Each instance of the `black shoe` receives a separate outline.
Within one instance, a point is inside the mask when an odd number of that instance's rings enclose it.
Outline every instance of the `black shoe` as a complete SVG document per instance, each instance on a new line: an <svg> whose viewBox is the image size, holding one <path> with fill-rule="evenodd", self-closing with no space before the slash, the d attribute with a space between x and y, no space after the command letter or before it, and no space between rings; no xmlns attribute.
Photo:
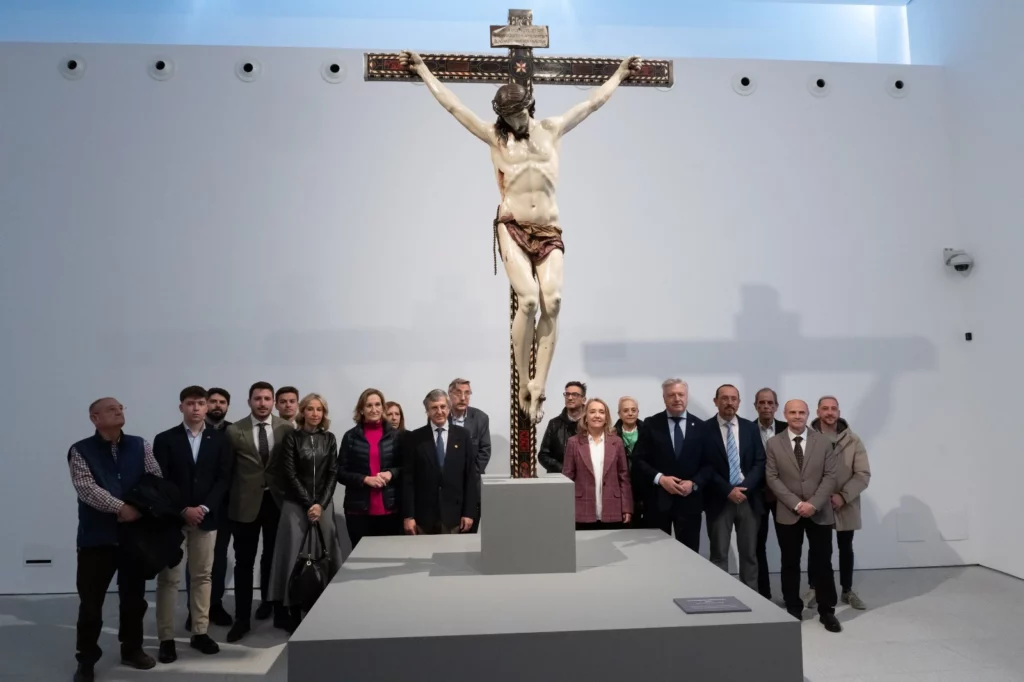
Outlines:
<svg viewBox="0 0 1024 682"><path fill-rule="evenodd" d="M803 619L803 611L799 609L791 609L787 608L787 612L793 617L801 622Z"/></svg>
<svg viewBox="0 0 1024 682"><path fill-rule="evenodd" d="M194 635L191 637L190 646L204 654L209 655L219 653L220 650L218 644L206 634Z"/></svg>
<svg viewBox="0 0 1024 682"><path fill-rule="evenodd" d="M216 604L210 606L209 616L210 622L221 627L230 627L233 623L233 619L224 608L222 604Z"/></svg>
<svg viewBox="0 0 1024 682"><path fill-rule="evenodd" d="M94 682L95 679L94 668L93 664L79 663L73 678L73 682Z"/></svg>
<svg viewBox="0 0 1024 682"><path fill-rule="evenodd" d="M819 620L824 626L827 631L837 633L842 631L842 626L834 614L820 614Z"/></svg>
<svg viewBox="0 0 1024 682"><path fill-rule="evenodd" d="M160 641L158 657L158 661L163 664L168 664L177 660L175 640Z"/></svg>
<svg viewBox="0 0 1024 682"><path fill-rule="evenodd" d="M192 621L191 612L189 611L185 622L184 627L186 631L191 632L192 626Z"/></svg>
<svg viewBox="0 0 1024 682"><path fill-rule="evenodd" d="M255 620L265 620L269 618L273 615L274 607L273 603L264 601L260 603L259 607L256 609L255 616Z"/></svg>
<svg viewBox="0 0 1024 682"><path fill-rule="evenodd" d="M226 641L230 643L236 642L242 639L243 636L248 633L251 629L249 622L245 621L236 621L229 631L226 637Z"/></svg>
<svg viewBox="0 0 1024 682"><path fill-rule="evenodd" d="M140 648L130 653L122 652L121 659L122 664L140 670L148 670L156 667L156 660L149 656Z"/></svg>

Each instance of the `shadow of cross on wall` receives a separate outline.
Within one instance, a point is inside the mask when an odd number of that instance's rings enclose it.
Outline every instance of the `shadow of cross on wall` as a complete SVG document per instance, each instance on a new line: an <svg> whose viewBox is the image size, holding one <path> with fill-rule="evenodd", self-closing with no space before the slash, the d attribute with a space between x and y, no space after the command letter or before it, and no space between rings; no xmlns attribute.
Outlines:
<svg viewBox="0 0 1024 682"><path fill-rule="evenodd" d="M937 352L932 342L922 337L805 337L800 332L800 314L782 310L778 290L762 285L745 285L741 291L741 308L736 320L736 339L712 341L641 341L584 343L583 354L585 371L591 377L630 376L650 376L660 381L669 376L718 375L735 375L742 379L741 385L749 392L765 386L778 389L784 375L794 373L870 373L873 381L860 404L852 407L841 402L844 414L850 414L852 426L865 441L881 432L890 413L893 380L900 374L933 369L937 366ZM814 402L822 395L836 392L833 387L822 385L818 395L804 397L814 413ZM746 411L752 411L753 396L749 396Z"/></svg>

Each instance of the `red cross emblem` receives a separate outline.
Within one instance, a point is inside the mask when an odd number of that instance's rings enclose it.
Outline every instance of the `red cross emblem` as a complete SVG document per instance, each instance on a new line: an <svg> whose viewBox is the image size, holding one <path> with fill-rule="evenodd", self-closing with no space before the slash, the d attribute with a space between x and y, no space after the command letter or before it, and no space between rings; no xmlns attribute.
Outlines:
<svg viewBox="0 0 1024 682"><path fill-rule="evenodd" d="M515 69L517 73L526 73L526 63L522 61L515 63Z"/></svg>

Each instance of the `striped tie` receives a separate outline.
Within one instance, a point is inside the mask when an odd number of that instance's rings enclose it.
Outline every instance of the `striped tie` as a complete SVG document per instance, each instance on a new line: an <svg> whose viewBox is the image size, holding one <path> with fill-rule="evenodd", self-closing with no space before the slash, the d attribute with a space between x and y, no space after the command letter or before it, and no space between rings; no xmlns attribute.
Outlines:
<svg viewBox="0 0 1024 682"><path fill-rule="evenodd" d="M734 486L739 485L742 481L742 475L737 443L733 431L733 425L730 421L727 425L727 453L730 470L730 483Z"/></svg>

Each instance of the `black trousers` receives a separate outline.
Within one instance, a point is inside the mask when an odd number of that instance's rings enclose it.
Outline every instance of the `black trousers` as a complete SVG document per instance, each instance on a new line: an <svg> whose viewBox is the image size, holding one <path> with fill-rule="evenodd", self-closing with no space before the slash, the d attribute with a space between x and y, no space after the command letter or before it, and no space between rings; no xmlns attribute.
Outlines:
<svg viewBox="0 0 1024 682"><path fill-rule="evenodd" d="M138 572L135 564L122 558L123 554L116 546L78 548L77 555L77 569L76 584L80 601L76 639L77 660L84 664L95 664L101 657L103 653L98 644L103 623L102 610L108 587L116 572L118 580L119 610L119 637L122 655L130 654L143 648L143 619L148 607L145 597L146 581Z"/></svg>
<svg viewBox="0 0 1024 682"><path fill-rule="evenodd" d="M667 534L672 535L673 528L677 540L695 552L699 552L701 531L703 518L701 513L684 513L673 509L666 512L659 511L655 514L650 511L645 511L645 518L651 528L658 528Z"/></svg>
<svg viewBox="0 0 1024 682"><path fill-rule="evenodd" d="M235 558L234 580L235 584L235 617L237 621L247 623L251 621L255 561L261 535L263 542L263 550L260 560L260 583L261 599L267 603L269 594L268 588L278 526L280 518L280 510L269 491L264 491L262 503L256 519L249 523L234 522L232 530L234 536Z"/></svg>
<svg viewBox="0 0 1024 682"><path fill-rule="evenodd" d="M839 554L840 578L840 585L843 592L851 591L852 587L852 583L854 564L854 558L853 543L854 531L836 531L836 538ZM808 564L808 583L813 588L814 586L815 574L812 566Z"/></svg>
<svg viewBox="0 0 1024 682"><path fill-rule="evenodd" d="M802 548L804 535L808 540L808 565L812 567L819 614L834 614L837 598L835 582L831 563L832 545L832 527L820 525L806 518L799 518L797 522L791 525L775 524L781 552L781 577L783 596L787 610L793 613L800 613L804 609L800 593Z"/></svg>
<svg viewBox="0 0 1024 682"><path fill-rule="evenodd" d="M345 515L346 526L353 550L363 537L372 537L402 535L404 531L402 515L396 512L384 515L357 514L353 513Z"/></svg>
<svg viewBox="0 0 1024 682"><path fill-rule="evenodd" d="M775 516L775 511L776 501L769 503L765 503L764 511L761 517L757 540L758 580L758 591L765 599L771 599L771 590L766 548L769 531L769 515Z"/></svg>
<svg viewBox="0 0 1024 682"><path fill-rule="evenodd" d="M231 529L232 525L227 516L227 505L224 505L217 517L217 536L215 541L214 560L212 572L211 599L210 603L211 607L222 606L225 590L227 570L227 553L231 538ZM191 582L189 569L186 562L185 584L188 597L186 601L190 605L190 586Z"/></svg>
<svg viewBox="0 0 1024 682"><path fill-rule="evenodd" d="M579 522L577 521L575 525L575 530L580 531L603 530L615 530L627 528L627 526L622 522L613 523L611 522Z"/></svg>

